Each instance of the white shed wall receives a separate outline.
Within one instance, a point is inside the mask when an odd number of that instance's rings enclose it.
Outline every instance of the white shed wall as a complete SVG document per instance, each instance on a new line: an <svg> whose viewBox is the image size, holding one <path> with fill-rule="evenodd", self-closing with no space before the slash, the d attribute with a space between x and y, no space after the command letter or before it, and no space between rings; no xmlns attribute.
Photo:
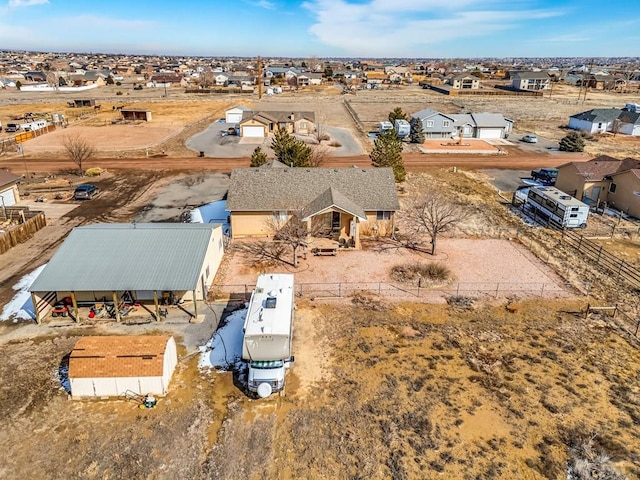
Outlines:
<svg viewBox="0 0 640 480"><path fill-rule="evenodd" d="M590 133L594 133L597 129L597 125L592 124L591 122L574 118L569 118L569 128L572 129L585 131Z"/></svg>

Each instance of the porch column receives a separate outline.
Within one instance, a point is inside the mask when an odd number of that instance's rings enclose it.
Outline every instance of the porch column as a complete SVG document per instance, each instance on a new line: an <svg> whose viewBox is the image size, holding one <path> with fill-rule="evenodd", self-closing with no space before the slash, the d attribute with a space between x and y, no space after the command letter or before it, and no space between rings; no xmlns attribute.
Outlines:
<svg viewBox="0 0 640 480"><path fill-rule="evenodd" d="M115 314L117 323L118 322L122 321L121 320L119 309L119 301L118 296L116 291L112 291L112 297L113 301Z"/></svg>
<svg viewBox="0 0 640 480"><path fill-rule="evenodd" d="M39 324L41 323L41 318L40 313L36 299L36 295L32 292L31 293L31 298L34 309L36 323Z"/></svg>
<svg viewBox="0 0 640 480"><path fill-rule="evenodd" d="M193 293L194 314L194 318L197 318L198 315L197 302L196 290L194 290Z"/></svg>
<svg viewBox="0 0 640 480"><path fill-rule="evenodd" d="M79 312L77 302L77 300L75 292L71 292L71 296L73 308L73 317L76 323L79 323Z"/></svg>
<svg viewBox="0 0 640 480"><path fill-rule="evenodd" d="M155 313L155 317L156 321L160 321L160 316L158 299L158 295L156 290L154 290L154 299Z"/></svg>
<svg viewBox="0 0 640 480"><path fill-rule="evenodd" d="M355 232L354 238L355 242L355 246L356 250L361 248L360 237L360 221L355 217L354 216Z"/></svg>

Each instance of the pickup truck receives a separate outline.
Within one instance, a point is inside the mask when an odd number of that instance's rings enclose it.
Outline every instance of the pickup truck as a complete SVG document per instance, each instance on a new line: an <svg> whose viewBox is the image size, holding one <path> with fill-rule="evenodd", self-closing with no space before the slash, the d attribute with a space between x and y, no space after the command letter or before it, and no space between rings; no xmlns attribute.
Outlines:
<svg viewBox="0 0 640 480"><path fill-rule="evenodd" d="M531 178L535 180L540 181L544 185L551 186L555 185L557 178L558 170L554 168L539 168L541 169L531 170Z"/></svg>

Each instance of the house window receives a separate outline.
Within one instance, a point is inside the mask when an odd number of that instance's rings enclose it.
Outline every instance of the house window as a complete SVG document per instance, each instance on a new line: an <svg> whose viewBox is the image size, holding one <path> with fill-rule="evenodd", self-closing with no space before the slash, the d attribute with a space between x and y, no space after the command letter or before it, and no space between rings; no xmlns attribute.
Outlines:
<svg viewBox="0 0 640 480"><path fill-rule="evenodd" d="M615 193L617 188L617 185L615 183L611 183L609 187L609 193Z"/></svg>
<svg viewBox="0 0 640 480"><path fill-rule="evenodd" d="M300 128L302 129L306 129L308 128L307 126L307 122L301 122L300 124Z"/></svg>
<svg viewBox="0 0 640 480"><path fill-rule="evenodd" d="M376 214L376 220L391 220L392 211L377 211Z"/></svg>
<svg viewBox="0 0 640 480"><path fill-rule="evenodd" d="M426 125L427 128L434 127L434 121L432 120L427 120Z"/></svg>
<svg viewBox="0 0 640 480"><path fill-rule="evenodd" d="M443 123L443 127L450 127L451 123L449 120L444 120Z"/></svg>
<svg viewBox="0 0 640 480"><path fill-rule="evenodd" d="M286 221L288 217L287 212L288 211L274 211L273 214L273 220L276 221Z"/></svg>

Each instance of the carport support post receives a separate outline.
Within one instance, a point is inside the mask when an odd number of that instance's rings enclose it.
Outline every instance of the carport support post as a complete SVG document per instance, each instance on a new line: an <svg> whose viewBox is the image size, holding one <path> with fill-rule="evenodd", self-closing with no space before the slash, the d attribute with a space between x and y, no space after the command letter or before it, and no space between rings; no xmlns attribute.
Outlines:
<svg viewBox="0 0 640 480"><path fill-rule="evenodd" d="M154 290L154 303L155 309L156 321L158 321L160 320L160 316L158 300L158 295L156 290Z"/></svg>
<svg viewBox="0 0 640 480"><path fill-rule="evenodd" d="M39 324L41 323L41 318L40 313L36 299L36 295L32 292L31 293L31 298L34 309L36 323Z"/></svg>
<svg viewBox="0 0 640 480"><path fill-rule="evenodd" d="M114 305L114 309L116 318L116 321L119 322L121 321L119 309L119 302L117 294L118 293L114 291L113 293L112 291L112 297Z"/></svg>
<svg viewBox="0 0 640 480"><path fill-rule="evenodd" d="M76 323L79 323L79 312L78 308L76 295L75 292L71 292L71 296L73 308L73 316Z"/></svg>
<svg viewBox="0 0 640 480"><path fill-rule="evenodd" d="M194 318L196 318L196 320L198 315L197 304L197 299L196 292L194 289L193 293L193 297L194 313Z"/></svg>

